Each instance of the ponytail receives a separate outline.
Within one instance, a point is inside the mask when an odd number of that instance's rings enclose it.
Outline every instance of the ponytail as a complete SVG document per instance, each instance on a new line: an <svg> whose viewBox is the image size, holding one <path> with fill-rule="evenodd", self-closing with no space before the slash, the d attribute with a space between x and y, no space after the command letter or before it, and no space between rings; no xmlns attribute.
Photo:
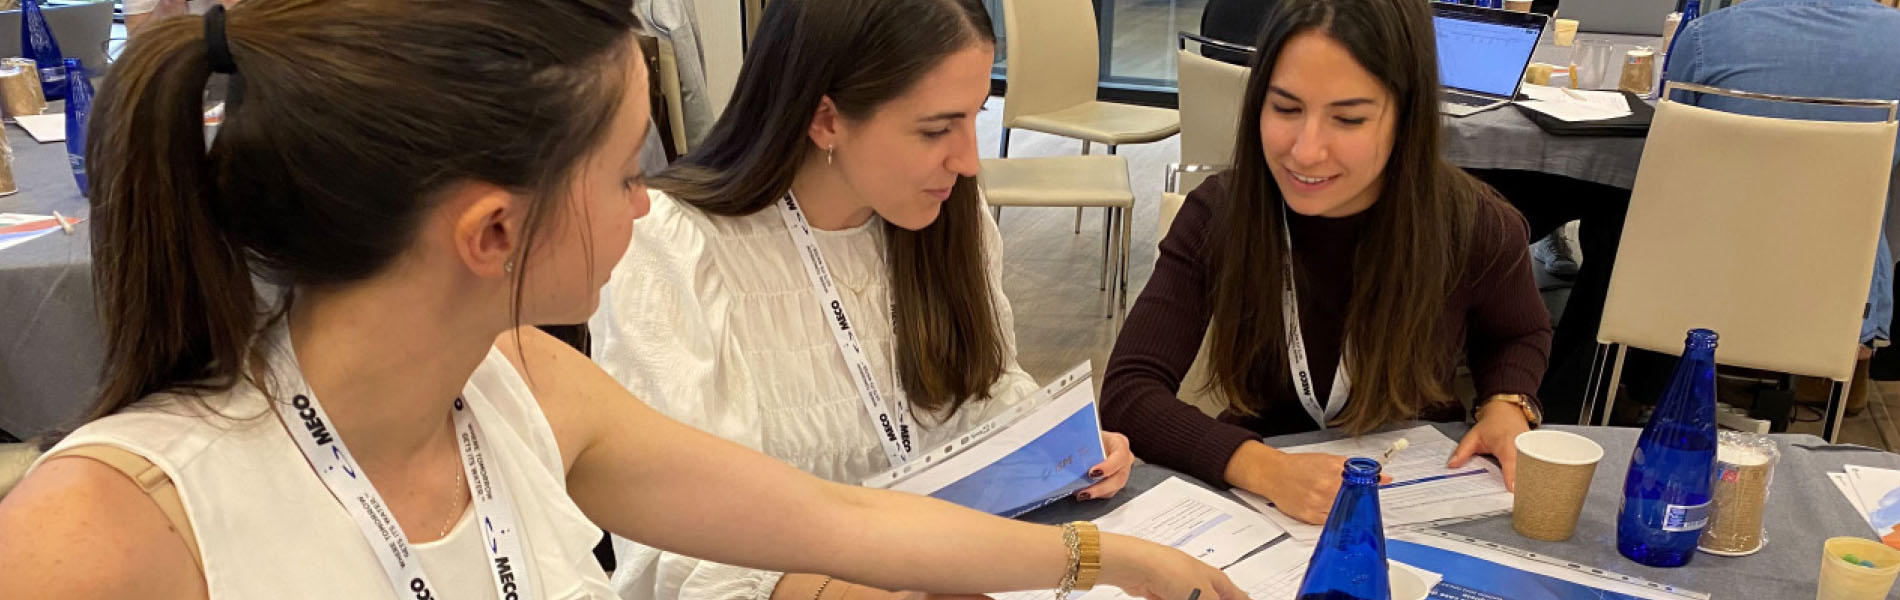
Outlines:
<svg viewBox="0 0 1900 600"><path fill-rule="evenodd" d="M257 325L255 292L244 251L231 242L219 214L230 207L220 193L202 122L202 95L210 74L204 32L197 19L174 19L154 24L104 83L88 134L87 163L92 167L93 283L105 332L105 367L102 396L89 418L102 417L153 393L179 387L224 389L233 384Z"/></svg>

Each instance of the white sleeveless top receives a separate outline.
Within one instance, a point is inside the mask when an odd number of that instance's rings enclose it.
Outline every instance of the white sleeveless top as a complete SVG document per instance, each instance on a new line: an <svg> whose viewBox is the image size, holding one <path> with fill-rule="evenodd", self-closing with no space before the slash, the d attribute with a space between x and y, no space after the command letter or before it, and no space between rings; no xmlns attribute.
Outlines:
<svg viewBox="0 0 1900 600"><path fill-rule="evenodd" d="M190 397L156 394L121 412L82 426L47 455L78 445L103 444L123 448L154 462L174 481L200 547L209 595L213 600L263 598L398 599L369 544L346 511L316 475L258 389L242 383L234 389L204 398L217 414L207 413ZM612 598L606 577L591 551L602 535L566 494L563 463L553 432L524 380L502 353L492 348L464 388L464 394L513 493L539 598L554 600ZM498 600L473 511L465 512L448 537L414 547L441 600Z"/></svg>

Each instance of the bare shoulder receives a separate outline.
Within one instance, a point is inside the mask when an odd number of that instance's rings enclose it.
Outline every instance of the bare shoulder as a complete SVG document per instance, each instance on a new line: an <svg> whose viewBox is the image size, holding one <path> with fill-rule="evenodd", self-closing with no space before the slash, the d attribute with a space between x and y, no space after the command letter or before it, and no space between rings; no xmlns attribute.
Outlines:
<svg viewBox="0 0 1900 600"><path fill-rule="evenodd" d="M498 337L495 345L527 382L554 433L561 450L564 466L571 470L578 458L621 417L614 412L630 402L637 404L626 390L587 357L565 343L531 326L524 326L504 333Z"/></svg>
<svg viewBox="0 0 1900 600"><path fill-rule="evenodd" d="M202 575L183 539L158 506L139 486L114 468L84 457L60 457L47 460L0 502L0 576L0 598L112 598L197 599L207 597Z"/></svg>

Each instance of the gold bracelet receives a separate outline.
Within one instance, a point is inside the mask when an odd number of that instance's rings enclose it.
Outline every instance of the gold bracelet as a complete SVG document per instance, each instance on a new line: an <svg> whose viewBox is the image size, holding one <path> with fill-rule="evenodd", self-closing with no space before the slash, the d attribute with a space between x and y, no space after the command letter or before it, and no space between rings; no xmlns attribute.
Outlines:
<svg viewBox="0 0 1900 600"><path fill-rule="evenodd" d="M812 600L821 600L822 597L829 585L834 579L833 577L827 577L821 583L814 595Z"/></svg>
<svg viewBox="0 0 1900 600"><path fill-rule="evenodd" d="M1068 552L1068 560L1064 575L1059 584L1055 596L1055 600L1065 600L1075 588L1081 564L1081 537L1075 522L1062 525L1064 542Z"/></svg>
<svg viewBox="0 0 1900 600"><path fill-rule="evenodd" d="M1101 571L1101 542L1099 528L1091 522L1075 522L1074 525L1079 534L1079 558L1077 562L1075 590L1089 591L1096 585Z"/></svg>

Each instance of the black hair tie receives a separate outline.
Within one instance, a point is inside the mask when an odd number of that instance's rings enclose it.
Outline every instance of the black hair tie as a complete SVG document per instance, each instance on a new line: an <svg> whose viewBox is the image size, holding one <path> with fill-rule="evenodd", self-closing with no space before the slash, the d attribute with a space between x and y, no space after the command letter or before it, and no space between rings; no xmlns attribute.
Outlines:
<svg viewBox="0 0 1900 600"><path fill-rule="evenodd" d="M225 29L226 10L221 2L215 4L204 16L207 61L212 72L228 74L235 73L237 68L231 56Z"/></svg>

